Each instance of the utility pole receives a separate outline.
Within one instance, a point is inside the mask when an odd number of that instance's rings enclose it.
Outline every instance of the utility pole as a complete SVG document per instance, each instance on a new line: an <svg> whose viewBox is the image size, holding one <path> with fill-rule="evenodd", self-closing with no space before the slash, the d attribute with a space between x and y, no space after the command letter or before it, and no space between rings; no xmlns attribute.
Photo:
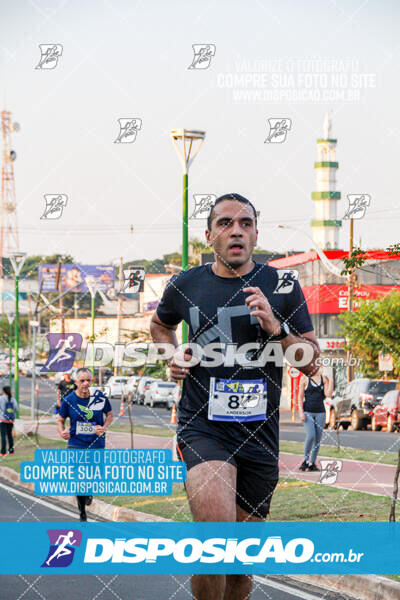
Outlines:
<svg viewBox="0 0 400 600"><path fill-rule="evenodd" d="M65 332L65 325L63 309L62 283L61 280L61 262L58 262L57 266L56 279L56 286L55 286L58 291L59 295L59 306L61 325L61 333L64 334Z"/></svg>
<svg viewBox="0 0 400 600"><path fill-rule="evenodd" d="M348 282L348 312L353 312L353 299L354 283L356 276L353 270L349 273ZM347 351L347 382L350 383L353 379L353 366L350 364L352 356L350 347ZM349 254L349 258L351 258L353 250L354 226L354 219L350 216L350 235Z"/></svg>
<svg viewBox="0 0 400 600"><path fill-rule="evenodd" d="M85 281L91 297L91 327L92 331L91 334L90 339L92 346L92 365L91 367L92 379L94 379L94 361L95 353L94 349L95 333L95 296L98 289L98 285L94 277L88 276L85 279Z"/></svg>
<svg viewBox="0 0 400 600"><path fill-rule="evenodd" d="M32 311L31 310L31 295L29 291L28 291L27 295L28 301L28 328L27 326L28 332L28 348L30 348L31 344L31 329L29 325L31 318Z"/></svg>
<svg viewBox="0 0 400 600"><path fill-rule="evenodd" d="M78 317L78 307L77 296L77 292L75 292L74 295L74 306L73 304L74 312L74 319L77 319Z"/></svg>
<svg viewBox="0 0 400 600"><path fill-rule="evenodd" d="M12 148L11 134L19 131L20 127L18 123L12 121L11 112L4 110L0 112L2 145L1 152L1 184L0 207L0 275L3 275L3 268L2 259L19 250L19 242L16 207L17 207L15 187L14 169L13 164L16 159L17 155Z"/></svg>
<svg viewBox="0 0 400 600"><path fill-rule="evenodd" d="M11 312L7 312L6 315L9 322L9 341L8 339L9 345L9 386L11 390L12 388L12 383L13 379L12 370L12 338L13 330L12 323L13 325L14 316Z"/></svg>
<svg viewBox="0 0 400 600"><path fill-rule="evenodd" d="M123 259L121 256L120 260L119 271L119 291L117 309L117 338L116 343L120 343L120 335L122 319L122 309L123 297L121 292L123 285ZM114 367L114 376L118 375L118 368L115 360Z"/></svg>
<svg viewBox="0 0 400 600"><path fill-rule="evenodd" d="M15 252L10 255L10 261L15 274L15 317L14 321L15 325L15 336L14 340L15 348L15 363L14 386L14 394L17 405L17 417L19 417L19 276L26 258L26 253L20 252Z"/></svg>

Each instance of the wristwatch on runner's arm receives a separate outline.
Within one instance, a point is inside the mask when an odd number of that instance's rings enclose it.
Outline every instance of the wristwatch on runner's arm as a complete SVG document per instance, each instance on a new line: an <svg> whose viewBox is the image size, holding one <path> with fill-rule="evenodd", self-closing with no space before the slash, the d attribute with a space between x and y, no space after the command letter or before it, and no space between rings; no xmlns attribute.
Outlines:
<svg viewBox="0 0 400 600"><path fill-rule="evenodd" d="M290 334L290 330L288 326L284 321L281 325L280 333L278 335L270 337L270 341L280 341L286 337Z"/></svg>

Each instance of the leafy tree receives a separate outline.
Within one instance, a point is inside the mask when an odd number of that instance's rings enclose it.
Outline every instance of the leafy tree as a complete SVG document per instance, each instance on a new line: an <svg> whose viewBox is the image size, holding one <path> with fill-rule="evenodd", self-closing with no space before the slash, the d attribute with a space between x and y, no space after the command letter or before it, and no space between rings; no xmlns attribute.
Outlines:
<svg viewBox="0 0 400 600"><path fill-rule="evenodd" d="M378 369L378 356L380 351L389 353L393 355L394 374L397 378L400 374L400 293L394 290L386 296L372 301L361 301L359 308L356 312L345 312L338 317L341 322L341 331L348 340L347 345L352 351L353 356L363 359L363 371L366 376L373 378L379 378L383 375Z"/></svg>

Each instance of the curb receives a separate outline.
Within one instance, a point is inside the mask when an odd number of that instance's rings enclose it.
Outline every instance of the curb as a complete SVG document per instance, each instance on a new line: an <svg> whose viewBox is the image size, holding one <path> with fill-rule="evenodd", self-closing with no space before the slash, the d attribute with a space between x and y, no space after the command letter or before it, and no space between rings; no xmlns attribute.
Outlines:
<svg viewBox="0 0 400 600"><path fill-rule="evenodd" d="M94 498L90 508L89 513L107 521L118 522L171 522L171 520L161 517L138 511L124 507L111 505L101 500ZM34 484L29 482L21 482L18 473L9 467L0 466L0 478L29 491L34 493ZM67 504L77 508L75 496L51 496L50 498L55 500L62 504Z"/></svg>
<svg viewBox="0 0 400 600"><path fill-rule="evenodd" d="M291 579L319 586L334 591L344 592L362 600L386 600L386 598L392 600L400 600L400 583L378 575L349 575L289 575Z"/></svg>

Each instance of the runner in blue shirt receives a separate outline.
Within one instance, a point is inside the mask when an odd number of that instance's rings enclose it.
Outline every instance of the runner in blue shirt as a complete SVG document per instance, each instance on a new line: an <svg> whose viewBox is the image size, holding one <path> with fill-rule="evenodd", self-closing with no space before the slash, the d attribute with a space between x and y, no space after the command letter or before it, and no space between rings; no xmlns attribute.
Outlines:
<svg viewBox="0 0 400 600"><path fill-rule="evenodd" d="M89 369L83 368L77 370L76 381L77 389L64 397L59 413L58 424L59 436L68 441L68 448L89 449L105 448L105 434L113 419L113 414L110 402L106 396L98 390L91 397L90 392L91 374ZM78 505L81 521L86 521L87 517L85 507L92 502L92 496L77 496ZM70 427L65 429L65 421L68 417L70 421Z"/></svg>

